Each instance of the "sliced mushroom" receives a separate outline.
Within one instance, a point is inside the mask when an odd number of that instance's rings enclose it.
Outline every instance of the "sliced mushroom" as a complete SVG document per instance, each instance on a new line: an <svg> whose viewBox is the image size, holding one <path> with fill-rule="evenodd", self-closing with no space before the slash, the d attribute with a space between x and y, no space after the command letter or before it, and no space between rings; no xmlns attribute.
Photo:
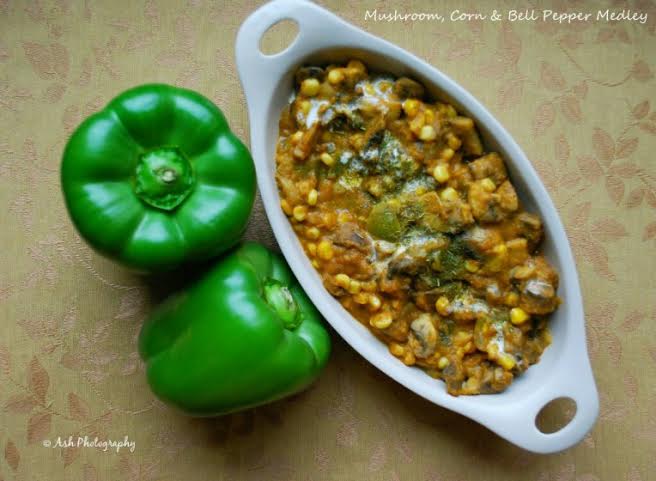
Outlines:
<svg viewBox="0 0 656 481"><path fill-rule="evenodd" d="M554 311L561 301L556 294L559 280L556 271L541 256L532 258L534 270L531 276L519 283L520 297L520 307L528 313L542 315Z"/></svg>
<svg viewBox="0 0 656 481"><path fill-rule="evenodd" d="M324 69L319 67L313 66L309 66L305 67L302 67L297 70L295 74L295 81L299 86L306 78L315 78L320 81L322 81L325 74Z"/></svg>
<svg viewBox="0 0 656 481"><path fill-rule="evenodd" d="M405 77L401 77L395 81L393 89L394 93L401 99L410 98L421 98L424 96L425 90L423 86L417 82L409 78Z"/></svg>
<svg viewBox="0 0 656 481"><path fill-rule="evenodd" d="M475 226L470 229L463 235L463 239L469 248L479 255L483 255L497 245L503 243L503 238L497 228L486 228L478 226Z"/></svg>
<svg viewBox="0 0 656 481"><path fill-rule="evenodd" d="M528 243L528 250L533 251L540 242L543 236L543 228L542 223L539 217L533 214L525 212L521 212L517 217L518 235L519 235L527 239Z"/></svg>
<svg viewBox="0 0 656 481"><path fill-rule="evenodd" d="M492 152L477 159L468 164L469 167L473 175L476 180L481 180L485 178L490 178L497 186L507 179L507 172L503 160L499 154L495 152Z"/></svg>
<svg viewBox="0 0 656 481"><path fill-rule="evenodd" d="M499 187L496 192L499 198L499 204L501 208L507 211L516 211L519 205L518 198L515 190L511 183L506 179Z"/></svg>
<svg viewBox="0 0 656 481"><path fill-rule="evenodd" d="M374 255L375 250L371 236L363 229L353 222L346 222L338 226L333 237L333 242L337 245L345 247L354 248L368 255Z"/></svg>
<svg viewBox="0 0 656 481"><path fill-rule="evenodd" d="M411 342L412 340L416 341L411 343L414 354L418 357L424 358L429 356L435 352L438 336L437 332L429 314L425 313L419 316L411 323L410 328L412 332Z"/></svg>
<svg viewBox="0 0 656 481"><path fill-rule="evenodd" d="M476 129L472 129L462 134L462 149L463 153L467 156L478 156L482 155L484 151L481 139Z"/></svg>
<svg viewBox="0 0 656 481"><path fill-rule="evenodd" d="M304 132L297 146L293 149L293 154L296 159L302 161L306 159L314 147L319 137L320 131L318 122L314 124L314 125Z"/></svg>

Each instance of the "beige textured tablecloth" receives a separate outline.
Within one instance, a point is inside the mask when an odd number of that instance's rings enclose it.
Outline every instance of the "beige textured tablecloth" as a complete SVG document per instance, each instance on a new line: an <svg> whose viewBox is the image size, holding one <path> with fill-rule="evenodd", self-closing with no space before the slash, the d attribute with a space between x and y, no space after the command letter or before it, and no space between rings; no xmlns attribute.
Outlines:
<svg viewBox="0 0 656 481"><path fill-rule="evenodd" d="M308 392L274 405L214 420L191 420L156 402L146 386L135 343L141 322L158 294L138 277L93 253L77 236L65 213L58 183L59 158L66 139L79 122L125 88L148 81L163 81L196 89L214 100L225 112L236 132L247 142L247 113L232 57L236 28L257 3L208 0L0 0L0 242L0 480L241 480L584 481L644 481L656 479L656 343L653 332L656 321L656 62L654 1L611 1L613 10L625 8L650 12L648 23L591 21L570 25L536 22L377 22L364 18L367 10L411 12L529 8L596 12L599 2L574 1L546 3L510 0L429 2L325 1L325 5L346 19L423 57L469 89L504 123L537 167L559 210L575 251L585 300L590 352L601 396L601 415L596 426L580 445L561 454L540 457L521 451L472 421L424 401L379 373L333 333L334 352L326 372ZM71 437L134 442L134 449L44 447L44 442ZM257 204L248 235L274 245L261 205Z"/></svg>

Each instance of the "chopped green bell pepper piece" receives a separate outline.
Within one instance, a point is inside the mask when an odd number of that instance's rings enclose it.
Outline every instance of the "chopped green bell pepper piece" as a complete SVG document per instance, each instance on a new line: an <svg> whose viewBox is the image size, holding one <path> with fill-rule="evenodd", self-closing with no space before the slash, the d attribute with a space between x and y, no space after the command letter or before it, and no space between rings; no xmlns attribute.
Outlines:
<svg viewBox="0 0 656 481"><path fill-rule="evenodd" d="M403 230L403 226L399 217L399 208L394 203L388 202L380 202L374 206L369 214L367 221L367 229L374 237L388 241L397 241L401 236Z"/></svg>

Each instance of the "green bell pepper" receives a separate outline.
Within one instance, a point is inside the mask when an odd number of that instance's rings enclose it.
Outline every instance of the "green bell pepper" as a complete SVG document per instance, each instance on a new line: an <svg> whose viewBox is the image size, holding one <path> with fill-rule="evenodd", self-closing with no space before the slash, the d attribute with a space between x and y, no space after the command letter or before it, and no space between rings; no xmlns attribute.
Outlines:
<svg viewBox="0 0 656 481"><path fill-rule="evenodd" d="M246 226L255 197L255 172L250 153L231 131L221 111L210 101L196 92L161 84L149 84L130 89L117 96L101 111L86 119L72 135L65 148L61 170L61 182L68 212L80 234L92 247L109 257L141 271L158 271L172 269L187 261L201 261L222 253L237 243Z"/></svg>
<svg viewBox="0 0 656 481"><path fill-rule="evenodd" d="M220 260L198 283L166 301L146 321L140 334L139 345L140 355L146 364L147 378L154 393L162 400L193 416L220 415L252 407L279 399L304 389L318 376L328 359L330 348L330 338L320 321L320 315L301 288L283 259L258 244L248 242Z"/></svg>

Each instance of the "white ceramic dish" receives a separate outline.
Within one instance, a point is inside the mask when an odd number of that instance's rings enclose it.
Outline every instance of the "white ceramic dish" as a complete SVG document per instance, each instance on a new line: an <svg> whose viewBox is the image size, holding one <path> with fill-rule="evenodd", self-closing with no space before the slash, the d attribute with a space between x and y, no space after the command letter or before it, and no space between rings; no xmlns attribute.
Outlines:
<svg viewBox="0 0 656 481"><path fill-rule="evenodd" d="M498 121L469 93L434 67L396 46L356 28L315 4L300 0L276 0L261 7L245 20L238 33L236 43L236 62L248 105L252 153L257 169L259 189L274 233L285 257L309 296L335 330L356 350L379 369L409 389L434 403L474 419L518 446L534 452L547 453L562 450L579 442L592 427L598 415L598 396L587 353L582 302L577 273L568 240L554 205L526 156ZM387 348L349 314L324 288L320 278L309 262L280 207L280 200L275 181L275 150L280 112L290 99L294 71L301 65L343 61L353 57L361 59L372 69L411 77L420 80L434 96L448 100L463 112L475 119L486 145L504 155L514 184L527 210L538 213L544 221L546 234L544 253L561 274L559 293L565 302L550 319L554 343L543 354L541 361L522 375L502 394L453 397L447 393L443 382L432 378L419 369L406 366L389 354ZM535 425L535 417L547 403L561 396L573 399L577 406L576 416L561 431L544 435ZM259 48L261 37L270 27L284 19L290 19L298 23L299 33L286 50L271 56L264 55Z"/></svg>

